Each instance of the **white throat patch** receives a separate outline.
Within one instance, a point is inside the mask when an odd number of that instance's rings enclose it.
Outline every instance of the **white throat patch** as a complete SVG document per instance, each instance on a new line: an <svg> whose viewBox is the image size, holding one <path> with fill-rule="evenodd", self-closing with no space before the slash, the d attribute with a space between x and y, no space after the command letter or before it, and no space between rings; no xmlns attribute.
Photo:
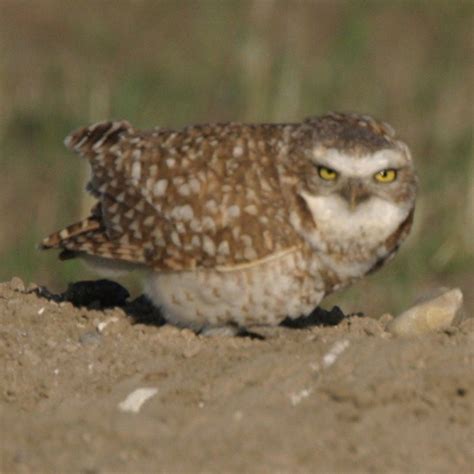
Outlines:
<svg viewBox="0 0 474 474"><path fill-rule="evenodd" d="M324 251L329 251L327 243L332 249L337 248L340 253L351 252L358 253L365 250L369 252L377 247L387 239L399 226L407 216L407 210L390 202L374 196L358 205L355 210L351 211L345 200L338 195L322 196L314 196L302 191L301 196L306 202L315 222L316 230L304 236L314 247Z"/></svg>

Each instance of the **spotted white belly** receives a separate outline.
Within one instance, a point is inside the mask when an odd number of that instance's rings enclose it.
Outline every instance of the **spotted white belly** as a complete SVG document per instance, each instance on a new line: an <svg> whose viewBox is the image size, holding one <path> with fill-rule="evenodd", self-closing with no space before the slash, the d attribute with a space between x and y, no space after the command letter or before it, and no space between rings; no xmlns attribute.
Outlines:
<svg viewBox="0 0 474 474"><path fill-rule="evenodd" d="M147 277L145 292L155 305L160 306L167 320L177 325L191 328L197 330L204 328L224 326L228 324L235 324L242 327L253 325L276 325L288 316L293 318L308 314L314 309L324 296L324 284L320 278L312 276L306 271L307 265L300 251L296 250L254 265L231 270L221 269L182 272L150 273Z"/></svg>

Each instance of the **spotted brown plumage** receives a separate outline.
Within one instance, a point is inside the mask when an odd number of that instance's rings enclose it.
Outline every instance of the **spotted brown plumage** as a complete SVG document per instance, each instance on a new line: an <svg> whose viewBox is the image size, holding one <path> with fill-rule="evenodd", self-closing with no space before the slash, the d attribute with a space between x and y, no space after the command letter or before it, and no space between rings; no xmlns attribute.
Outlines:
<svg viewBox="0 0 474 474"><path fill-rule="evenodd" d="M246 321L274 323L289 314L294 317L315 306L324 295L362 276L393 252L408 232L411 222L407 217L413 210L416 184L410 153L406 145L397 139L391 127L368 116L333 113L298 123L278 124L209 124L190 126L177 130L158 128L143 131L136 129L127 121L103 122L74 131L65 141L66 146L88 160L92 169L92 177L86 189L98 200L89 217L43 239L42 248L61 248L63 257L89 255L113 261L128 262L152 270L149 292L157 304L163 305L174 322L198 328L229 324L246 325ZM278 307L279 298L272 289L262 287L256 295L244 286L258 277L269 286L272 274L285 287L283 292L295 291L295 295ZM374 174L380 170L396 168L397 181L383 185L375 182ZM222 288L236 288L240 286L242 295L216 296ZM330 169L335 182L326 181L319 175L321 168ZM188 287L186 295L167 289L171 283ZM246 299L237 307L223 302L228 296ZM214 287L213 295L203 296L209 285ZM215 316L209 316L217 305L221 308ZM357 211L346 208L350 199ZM206 301L215 302L210 310ZM275 273L289 271L285 277ZM262 305L254 300L261 295ZM188 302L176 303L181 297Z"/></svg>
<svg viewBox="0 0 474 474"><path fill-rule="evenodd" d="M94 174L87 188L100 200L104 232L114 241L133 246L145 241L149 243L146 253L148 263L156 269L181 269L246 263L292 246L295 233L282 225L286 219L283 198L275 199L279 186L276 168L271 159L278 151L277 137L283 133L284 127L279 128L277 136L273 128L266 126L245 126L230 124L188 127L180 132L159 129L145 132L136 131L126 122L108 122L81 129L66 139L67 146L89 160ZM63 246L71 250L79 250L77 240L56 242L54 246ZM109 257L108 247L94 247L94 254ZM51 243L47 239L42 246L49 247ZM265 239L254 240L264 234Z"/></svg>

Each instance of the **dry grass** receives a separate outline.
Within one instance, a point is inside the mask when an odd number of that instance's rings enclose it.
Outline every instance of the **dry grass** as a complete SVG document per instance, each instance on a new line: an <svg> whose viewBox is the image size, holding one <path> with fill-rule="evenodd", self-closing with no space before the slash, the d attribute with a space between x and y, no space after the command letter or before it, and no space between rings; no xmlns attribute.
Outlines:
<svg viewBox="0 0 474 474"><path fill-rule="evenodd" d="M59 264L52 254L39 254L33 246L42 236L80 215L83 164L63 150L62 139L74 127L106 118L126 118L138 126L176 126L195 122L220 120L294 120L332 110L353 110L371 113L392 123L413 149L422 184L414 234L393 264L344 295L345 309L398 310L421 289L435 284L472 284L473 247L474 177L472 126L473 87L472 50L473 3L469 1L281 1L273 0L103 1L89 0L81 2L56 0L29 1L1 0L0 33L0 213L3 221L0 236L0 281L16 275L61 289L68 280L89 276L77 263Z"/></svg>

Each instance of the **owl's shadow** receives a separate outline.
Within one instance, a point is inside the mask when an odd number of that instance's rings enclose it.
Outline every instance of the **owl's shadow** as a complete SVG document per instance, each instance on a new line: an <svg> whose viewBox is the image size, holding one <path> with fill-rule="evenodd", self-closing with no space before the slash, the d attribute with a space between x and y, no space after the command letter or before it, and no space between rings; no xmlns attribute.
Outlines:
<svg viewBox="0 0 474 474"><path fill-rule="evenodd" d="M144 294L133 300L129 300L129 292L117 282L105 280L84 281L76 282L69 285L66 291L60 294L53 294L43 287L36 288L35 292L41 297L58 302L70 302L73 306L99 310L109 308L120 307L132 320L134 324L140 324L156 326L162 326L167 323L160 310L153 305ZM279 325L291 329L303 329L315 326L337 326L346 316L339 307L335 306L329 310L318 307L309 315L293 319L287 318ZM242 330L236 335L256 339L266 339L261 334L252 331Z"/></svg>
<svg viewBox="0 0 474 474"><path fill-rule="evenodd" d="M335 326L348 316L337 306L335 306L331 309L327 310L318 306L307 316L301 316L294 319L287 318L279 325L286 327L296 329L302 329L314 326ZM357 313L357 315L362 315L361 313Z"/></svg>
<svg viewBox="0 0 474 474"><path fill-rule="evenodd" d="M337 326L343 319L347 317L339 307L335 306L329 310L318 307L309 315L293 319L287 318L279 325L291 329L303 329L318 326ZM159 309L155 308L146 296L142 295L128 304L124 308L125 312L134 320L134 323L147 325L160 326L166 324L166 321L161 314ZM235 336L253 339L263 340L267 338L258 332L252 330L242 329Z"/></svg>

